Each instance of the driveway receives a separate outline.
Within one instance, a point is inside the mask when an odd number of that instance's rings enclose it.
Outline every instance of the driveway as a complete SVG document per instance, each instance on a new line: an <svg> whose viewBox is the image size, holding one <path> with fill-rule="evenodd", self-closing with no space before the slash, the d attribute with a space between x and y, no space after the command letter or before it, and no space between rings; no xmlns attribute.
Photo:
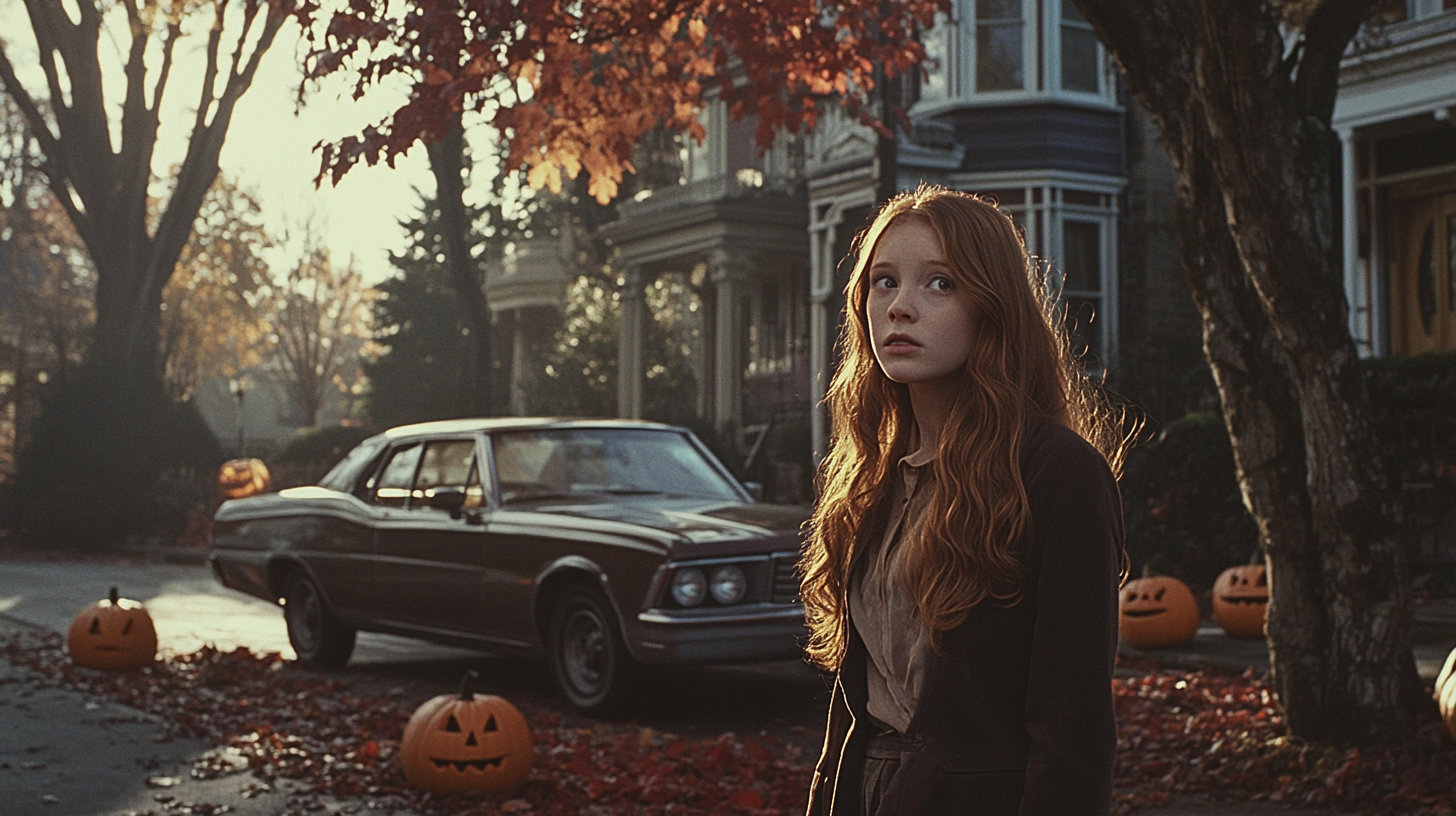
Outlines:
<svg viewBox="0 0 1456 816"><path fill-rule="evenodd" d="M111 587L117 587L122 597L145 602L157 630L161 653L188 654L209 643L224 651L243 646L255 652L279 652L288 659L295 656L289 644L280 607L220 586L204 564L123 564L65 561L0 561L0 615L16 623L66 632L73 617L88 604L107 596ZM350 665L461 658L479 653L385 635L361 633Z"/></svg>

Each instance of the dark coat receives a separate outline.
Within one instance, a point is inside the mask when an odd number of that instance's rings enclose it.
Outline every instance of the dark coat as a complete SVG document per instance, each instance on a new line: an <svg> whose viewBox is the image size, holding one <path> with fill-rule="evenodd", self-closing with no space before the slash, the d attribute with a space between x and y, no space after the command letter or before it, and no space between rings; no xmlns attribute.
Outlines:
<svg viewBox="0 0 1456 816"><path fill-rule="evenodd" d="M988 600L971 609L964 623L944 636L940 653L930 655L917 707L904 736L911 749L881 801L880 816L1105 816L1109 813L1116 738L1111 683L1117 636L1117 597L1122 563L1123 525L1118 486L1102 456L1073 431L1050 423L1039 423L1025 442L1020 464L1034 524L1023 555L1028 577L1022 600L1010 607ZM824 750L810 786L809 815L858 816L863 749L869 734L864 644L851 625L847 652L832 693Z"/></svg>

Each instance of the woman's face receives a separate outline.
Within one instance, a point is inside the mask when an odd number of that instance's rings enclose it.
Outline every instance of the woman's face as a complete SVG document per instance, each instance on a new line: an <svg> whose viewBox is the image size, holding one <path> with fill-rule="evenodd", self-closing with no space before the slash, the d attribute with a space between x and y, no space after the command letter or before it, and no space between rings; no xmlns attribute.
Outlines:
<svg viewBox="0 0 1456 816"><path fill-rule="evenodd" d="M903 218L886 229L879 238L867 274L869 287L866 308L875 358L888 379L908 385L927 384L963 374L972 345L976 320L966 296L953 283L938 235L922 218Z"/></svg>

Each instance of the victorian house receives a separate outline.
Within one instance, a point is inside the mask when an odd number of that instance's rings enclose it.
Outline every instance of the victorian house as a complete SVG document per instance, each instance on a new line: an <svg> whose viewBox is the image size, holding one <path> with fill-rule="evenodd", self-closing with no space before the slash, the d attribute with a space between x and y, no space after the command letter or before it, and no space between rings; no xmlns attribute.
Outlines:
<svg viewBox="0 0 1456 816"><path fill-rule="evenodd" d="M1051 291L1061 297L1078 352L1112 389L1147 412L1155 427L1192 409L1213 407L1212 383L1202 358L1198 322L1180 268L1171 223L1173 173L1149 119L1125 91L1090 26L1067 0L955 0L953 12L924 36L937 68L907 89L912 128L897 139L893 182L902 190L926 181L994 197L1018 223ZM618 206L618 220L603 227L622 286L618 413L629 418L643 415L645 321L653 319L643 294L668 279L690 295L679 316L691 341L698 417L738 453L739 470L777 501L808 501L813 461L825 450L828 430L820 404L832 372L852 239L869 222L886 173L873 131L830 112L809 135L782 138L766 154L756 150L752 122L733 122L720 102L701 112L708 138L683 150L680 184L640 194ZM1361 35L1343 64L1335 122L1344 144L1345 276L1354 334L1366 355L1409 354L1456 347L1456 12L1456 0L1409 0Z"/></svg>

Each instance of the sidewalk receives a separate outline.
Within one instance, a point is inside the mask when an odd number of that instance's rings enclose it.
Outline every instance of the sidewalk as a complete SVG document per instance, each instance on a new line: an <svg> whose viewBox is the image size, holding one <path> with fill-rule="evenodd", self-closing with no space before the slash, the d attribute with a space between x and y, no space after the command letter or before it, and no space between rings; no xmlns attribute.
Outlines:
<svg viewBox="0 0 1456 816"><path fill-rule="evenodd" d="M1241 672L1249 668L1265 673L1269 669L1267 644L1261 640L1240 640L1227 637L1215 623L1205 620L1192 642L1184 646L1153 650L1141 650L1122 644L1119 651L1129 657L1154 659L1168 665L1191 669L1216 668ZM1414 609L1416 622L1414 652L1418 673L1425 682L1432 684L1452 649L1456 647L1456 600L1418 602Z"/></svg>

